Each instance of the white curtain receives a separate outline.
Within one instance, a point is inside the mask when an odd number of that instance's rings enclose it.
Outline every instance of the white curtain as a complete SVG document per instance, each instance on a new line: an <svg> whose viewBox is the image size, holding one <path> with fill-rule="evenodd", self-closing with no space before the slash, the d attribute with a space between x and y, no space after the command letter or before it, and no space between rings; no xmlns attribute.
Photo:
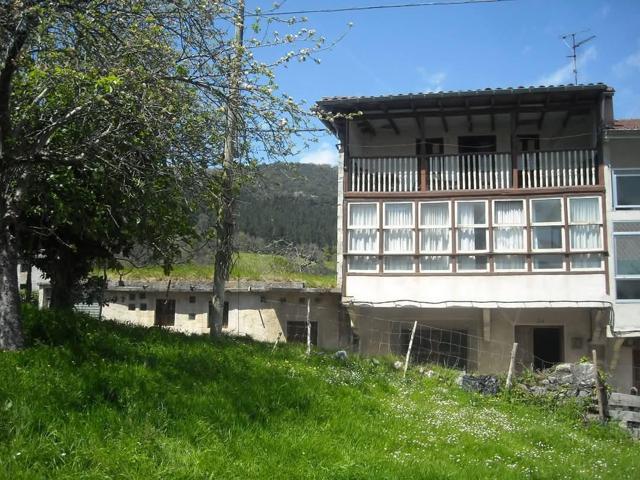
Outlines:
<svg viewBox="0 0 640 480"><path fill-rule="evenodd" d="M600 254L581 254L579 255L572 255L571 260L571 269L602 269L602 258Z"/></svg>
<svg viewBox="0 0 640 480"><path fill-rule="evenodd" d="M388 229L383 233L385 234L384 241L384 248L385 252L400 253L413 253L414 249L413 238L413 229Z"/></svg>
<svg viewBox="0 0 640 480"><path fill-rule="evenodd" d="M494 222L495 225L524 225L525 222L523 204L521 201L499 201L494 203L494 211L495 209Z"/></svg>
<svg viewBox="0 0 640 480"><path fill-rule="evenodd" d="M525 270L525 257L520 255L500 255L494 257L495 271L513 270Z"/></svg>
<svg viewBox="0 0 640 480"><path fill-rule="evenodd" d="M583 225L572 225L570 228L571 249L597 249L601 248L600 220L601 214L599 206L599 202L597 198L571 198L569 203L570 205L570 223L574 224L579 223Z"/></svg>
<svg viewBox="0 0 640 480"><path fill-rule="evenodd" d="M494 246L496 251L515 251L524 249L524 227L500 227L494 229Z"/></svg>
<svg viewBox="0 0 640 480"><path fill-rule="evenodd" d="M446 271L450 270L450 257L446 256L427 256L425 257L421 257L420 262L420 267L421 271Z"/></svg>
<svg viewBox="0 0 640 480"><path fill-rule="evenodd" d="M420 224L424 227L431 227L448 226L450 225L449 212L449 207L448 203L430 203L421 205L421 213Z"/></svg>
<svg viewBox="0 0 640 480"><path fill-rule="evenodd" d="M601 249L601 243L600 226L596 225L579 225L570 227L570 233L571 249L580 249L584 250L589 249Z"/></svg>
<svg viewBox="0 0 640 480"><path fill-rule="evenodd" d="M413 272L414 270L413 257L403 256L388 256L384 258L384 267L385 271L396 271Z"/></svg>
<svg viewBox="0 0 640 480"><path fill-rule="evenodd" d="M413 226L413 205L409 203L385 203L385 226Z"/></svg>
<svg viewBox="0 0 640 480"><path fill-rule="evenodd" d="M421 251L426 252L448 252L450 249L450 230L447 228L431 228L421 230Z"/></svg>
<svg viewBox="0 0 640 480"><path fill-rule="evenodd" d="M486 204L483 202L457 202L457 221L458 225L463 225L467 226L474 225L484 225L486 222Z"/></svg>
<svg viewBox="0 0 640 480"><path fill-rule="evenodd" d="M377 205L373 202L368 204L350 204L349 209L349 227L378 227Z"/></svg>
<svg viewBox="0 0 640 480"><path fill-rule="evenodd" d="M570 208L570 223L585 223L596 224L600 223L600 211L598 198L571 198L569 202Z"/></svg>
<svg viewBox="0 0 640 480"><path fill-rule="evenodd" d="M351 229L348 231L349 237L349 247L348 251L352 253L377 253L378 248L377 245L377 229Z"/></svg>

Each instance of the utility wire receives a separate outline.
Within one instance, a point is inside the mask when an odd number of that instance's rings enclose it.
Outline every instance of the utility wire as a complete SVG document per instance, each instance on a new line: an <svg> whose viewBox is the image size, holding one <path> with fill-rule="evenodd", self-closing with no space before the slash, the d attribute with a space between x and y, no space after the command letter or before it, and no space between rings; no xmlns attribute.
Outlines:
<svg viewBox="0 0 640 480"><path fill-rule="evenodd" d="M427 7L434 6L450 6L472 4L482 4L497 3L512 2L517 0L450 0L448 1L417 2L398 4L372 5L336 8L309 10L288 11L282 12L265 12L249 14L245 15L248 17L273 16L295 15L317 13L333 13L376 10L390 9L407 8Z"/></svg>

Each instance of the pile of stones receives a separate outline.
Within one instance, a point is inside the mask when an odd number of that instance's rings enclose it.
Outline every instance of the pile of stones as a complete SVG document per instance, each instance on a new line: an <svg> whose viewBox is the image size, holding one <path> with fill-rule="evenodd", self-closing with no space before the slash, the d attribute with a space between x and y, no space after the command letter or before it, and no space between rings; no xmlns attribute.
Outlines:
<svg viewBox="0 0 640 480"><path fill-rule="evenodd" d="M551 395L560 398L565 398L580 397L584 398L593 396L595 391L596 379L596 367L591 363L561 363L549 369L534 373L533 379L527 378L526 383L520 383L516 386L525 392L538 396Z"/></svg>

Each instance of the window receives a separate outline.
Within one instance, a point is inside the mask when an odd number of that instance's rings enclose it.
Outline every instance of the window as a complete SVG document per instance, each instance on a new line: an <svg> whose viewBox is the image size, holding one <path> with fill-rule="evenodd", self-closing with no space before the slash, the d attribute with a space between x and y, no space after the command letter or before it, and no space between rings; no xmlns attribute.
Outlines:
<svg viewBox="0 0 640 480"><path fill-rule="evenodd" d="M287 342L298 342L307 344L307 325L306 321L288 321L286 325L286 338ZM318 326L317 322L313 321L311 323L310 336L312 346L313 345L317 345L318 335Z"/></svg>
<svg viewBox="0 0 640 480"><path fill-rule="evenodd" d="M600 197L575 197L568 199L569 217L569 227L570 249L573 251L593 251L602 249L602 221Z"/></svg>
<svg viewBox="0 0 640 480"><path fill-rule="evenodd" d="M141 312L142 311L147 311L147 304L145 303L141 303L139 308Z"/></svg>
<svg viewBox="0 0 640 480"><path fill-rule="evenodd" d="M128 306L128 310L130 311L134 311L136 309L136 305L134 304L129 304Z"/></svg>
<svg viewBox="0 0 640 480"><path fill-rule="evenodd" d="M188 319L191 320L195 320L196 318L196 314L194 313L189 313L188 315Z"/></svg>
<svg viewBox="0 0 640 480"><path fill-rule="evenodd" d="M521 252L526 251L526 220L524 202L523 200L502 200L493 202L493 224L494 252Z"/></svg>
<svg viewBox="0 0 640 480"><path fill-rule="evenodd" d="M189 303L192 304L196 303L196 297L194 296L189 296Z"/></svg>
<svg viewBox="0 0 640 480"><path fill-rule="evenodd" d="M533 270L535 271L542 270L561 271L565 269L564 259L564 255L550 254L546 255L533 255Z"/></svg>
<svg viewBox="0 0 640 480"><path fill-rule="evenodd" d="M628 169L617 169L613 171L614 208L619 209L636 209L640 208L640 170Z"/></svg>
<svg viewBox="0 0 640 480"><path fill-rule="evenodd" d="M588 254L575 254L571 256L571 270L602 270L602 260L603 258L601 254L597 253L590 253Z"/></svg>
<svg viewBox="0 0 640 480"><path fill-rule="evenodd" d="M348 257L347 262L347 268L349 272L376 272L378 269L377 256L379 247L378 244L378 230L379 224L378 203L348 203L348 253L369 254Z"/></svg>
<svg viewBox="0 0 640 480"><path fill-rule="evenodd" d="M640 228L636 231L628 231L627 225L621 221L614 224L615 268L616 290L616 298L619 300L640 300Z"/></svg>
<svg viewBox="0 0 640 480"><path fill-rule="evenodd" d="M410 272L414 271L413 254L415 250L414 241L414 204L407 202L384 203L384 254L392 254L384 257L384 271L401 272Z"/></svg>
<svg viewBox="0 0 640 480"><path fill-rule="evenodd" d="M526 259L524 255L495 255L494 258L494 271L527 271Z"/></svg>
<svg viewBox="0 0 640 480"><path fill-rule="evenodd" d="M532 242L532 251L562 251L564 247L564 240L563 235L564 229L563 216L562 199L558 198L546 199L531 199L531 206Z"/></svg>
<svg viewBox="0 0 640 480"><path fill-rule="evenodd" d="M451 206L450 202L426 202L420 204L419 226L420 230L420 253L450 253L452 249L451 236ZM430 255L420 257L420 269L423 272L440 271L450 271L450 256Z"/></svg>
<svg viewBox="0 0 640 480"><path fill-rule="evenodd" d="M488 252L488 236L487 205L487 201L461 201L456 203L457 248L460 253ZM463 271L471 271L475 270L486 271L488 267L487 255L458 256L458 270Z"/></svg>
<svg viewBox="0 0 640 480"><path fill-rule="evenodd" d="M142 299L146 299L146 292L140 292L139 294L139 298Z"/></svg>
<svg viewBox="0 0 640 480"><path fill-rule="evenodd" d="M134 293L129 293L129 300L135 300L136 298L136 294Z"/></svg>

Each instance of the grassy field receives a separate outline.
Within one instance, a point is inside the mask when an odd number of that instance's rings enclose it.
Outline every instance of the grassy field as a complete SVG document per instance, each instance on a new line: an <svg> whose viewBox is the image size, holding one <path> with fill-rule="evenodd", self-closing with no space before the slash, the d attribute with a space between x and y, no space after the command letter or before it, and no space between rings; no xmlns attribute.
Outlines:
<svg viewBox="0 0 640 480"><path fill-rule="evenodd" d="M30 347L19 353L0 353L0 479L63 479L270 479L293 478L330 479L518 479L522 478L613 479L639 478L640 447L616 426L585 425L577 407L557 407L508 396L486 397L461 391L454 383L455 372L440 369L431 379L411 369L406 379L391 367L391 359L373 360L350 358L344 364L328 354L305 357L302 346L282 345L272 354L272 346L228 337L216 341L159 330L128 327L69 314L28 310L25 316Z"/></svg>
<svg viewBox="0 0 640 480"><path fill-rule="evenodd" d="M336 282L335 262L325 262L326 274L299 273L292 261L282 256L250 253L239 253L231 274L231 279L237 279L275 281L292 281L303 282L309 287L334 287ZM213 265L201 265L189 263L176 265L171 273L171 278L195 280L211 280L213 275ZM167 278L164 274L162 267L158 266L131 269L127 271L123 279L142 280L163 280ZM118 278L117 272L113 271L108 273L111 278Z"/></svg>

